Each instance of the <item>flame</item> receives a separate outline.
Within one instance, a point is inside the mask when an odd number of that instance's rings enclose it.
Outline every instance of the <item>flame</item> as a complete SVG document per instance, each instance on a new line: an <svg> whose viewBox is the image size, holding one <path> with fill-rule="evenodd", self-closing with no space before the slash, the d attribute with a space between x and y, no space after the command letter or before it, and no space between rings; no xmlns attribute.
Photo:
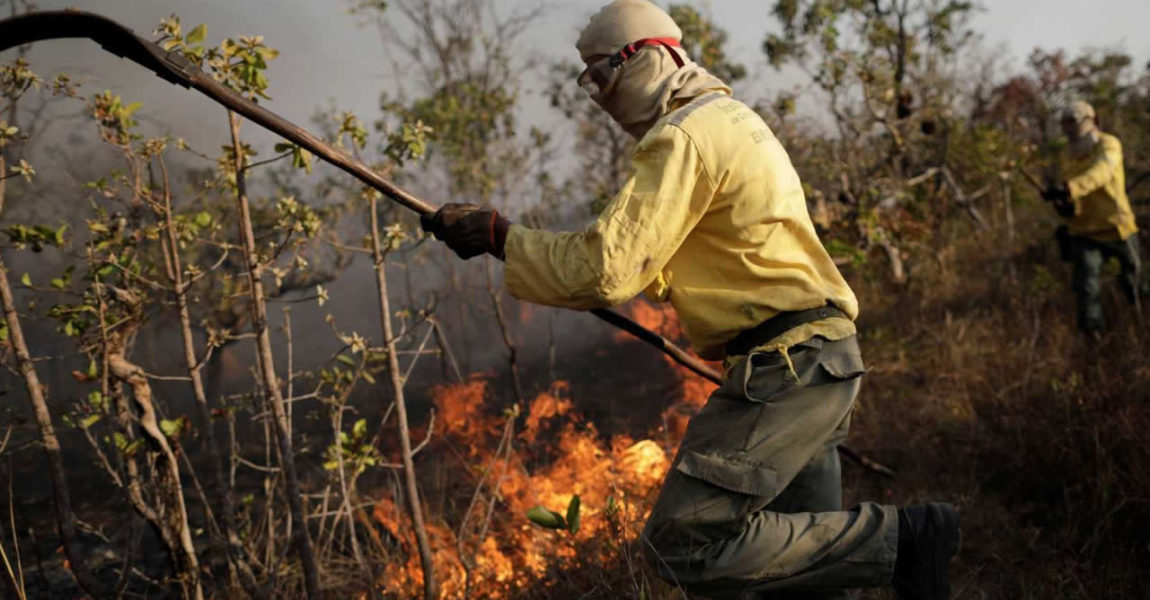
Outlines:
<svg viewBox="0 0 1150 600"><path fill-rule="evenodd" d="M444 430L451 432L453 436L467 440L479 440L489 436L499 427L483 415L484 404L487 382L481 375L473 375L464 383L447 386L437 386L432 392L438 416L444 424ZM473 457L481 449L470 443L466 448Z"/></svg>
<svg viewBox="0 0 1150 600"><path fill-rule="evenodd" d="M523 439L529 444L534 444L538 435L540 428L549 420L566 415L572 409L572 404L569 400L561 399L557 392L565 392L568 388L567 382L556 382L553 386L551 392L542 393L533 401L525 423L526 428L522 435Z"/></svg>
<svg viewBox="0 0 1150 600"><path fill-rule="evenodd" d="M512 409L496 412L487 404L489 376L474 376L463 383L433 387L432 396L444 433L439 443L449 445L466 464L456 481L454 507L437 516L426 499L427 527L443 599L463 598L468 587L471 598L506 598L517 588L530 587L537 592L552 585L554 566L576 557L579 546L607 539L634 541L670 464L670 459L690 417L703 404L714 385L670 361L679 392L661 420L666 424L648 433L648 439L635 440L625 435L605 437L575 410L566 382L557 382L531 401L524 417ZM388 594L400 597L419 597L423 576L409 520L394 500L385 498L374 506L373 518L388 535L400 560L389 561L382 580ZM580 527L577 533L549 531L528 522L524 513L538 504L562 514L575 494L581 498ZM681 337L678 319L668 306L634 303L630 316L645 326L673 340Z"/></svg>
<svg viewBox="0 0 1150 600"><path fill-rule="evenodd" d="M664 303L655 304L641 301L637 301L629 305L627 311L630 318L645 328L671 340L680 340L683 336L678 316L674 311L670 304ZM634 341L629 333L619 330L614 335L616 341L620 343Z"/></svg>
<svg viewBox="0 0 1150 600"><path fill-rule="evenodd" d="M685 433L688 421L704 404L715 387L714 383L694 373L676 362L670 356L662 355L665 362L672 368L678 383L678 394L662 415L665 426L664 434L677 443ZM635 302L630 305L630 317L644 327L680 344L684 342L682 330L678 316L670 305L666 303L655 304L644 302ZM622 342L631 340L630 335L620 331L616 333L616 340ZM721 365L711 364L712 368L721 371Z"/></svg>

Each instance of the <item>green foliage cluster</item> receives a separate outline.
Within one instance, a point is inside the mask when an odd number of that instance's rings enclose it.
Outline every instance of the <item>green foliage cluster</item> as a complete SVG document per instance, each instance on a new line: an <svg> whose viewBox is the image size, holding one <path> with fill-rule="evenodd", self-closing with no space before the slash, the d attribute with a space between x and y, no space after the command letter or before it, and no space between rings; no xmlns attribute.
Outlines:
<svg viewBox="0 0 1150 600"><path fill-rule="evenodd" d="M30 248L35 252L41 252L45 246L63 246L65 242L65 236L68 226L64 225L54 228L43 225L31 225L15 224L4 229L4 233L8 236L9 241L15 245L17 249Z"/></svg>
<svg viewBox="0 0 1150 600"><path fill-rule="evenodd" d="M542 506L536 506L526 511L526 517L535 524L546 529L566 531L572 535L578 533L581 520L581 502L579 494L575 494L569 502L564 514L559 513Z"/></svg>
<svg viewBox="0 0 1150 600"><path fill-rule="evenodd" d="M495 166L500 157L489 154L490 146L498 141L513 138L516 133L512 110L518 101L512 91L502 87L493 87L480 82L464 80L447 84L408 106L395 102L384 102L385 109L400 116L404 120L399 129L391 138L397 148L413 148L418 150L420 155L427 152L429 139L434 142L432 148L441 153L448 166L454 191L458 193L475 193L478 198L488 198L498 186L500 169ZM389 150L389 156L401 162L404 157L402 153Z"/></svg>
<svg viewBox="0 0 1150 600"><path fill-rule="evenodd" d="M225 422L262 419L264 397L258 387L230 397L212 389L195 392L213 407L198 418L171 412L171 392L148 383L157 377L131 361L149 362L136 346L150 325L187 327L185 337L201 362L190 366L207 385L220 385L221 356L228 359L254 322L250 268L243 251L243 220L249 219L256 250L251 256L258 279L266 278L263 297L288 303L314 301L322 307L330 298L325 286L352 263L363 222L368 197L360 186L331 186L327 178L296 183L295 177L313 176L314 157L295 144L276 144L272 157L259 161L261 148L247 142L223 146L216 155L203 154L180 139L149 135L138 119L143 106L108 90L84 98L91 124L121 166L76 187L82 202L74 216L82 224L74 234L67 225L9 222L1 229L0 252L51 251L60 271L45 275L42 287L28 273L18 278L31 297L16 318L47 320L88 362L88 368L71 373L82 391L58 421L83 436L110 482L124 491L132 507L157 530L177 570L190 564L178 540L182 518L175 508L191 490L173 488L165 457L189 451L212 453L209 431ZM352 396L379 385L378 377L388 369L388 353L357 332L338 331L329 315L333 339L344 345L325 366L289 374L287 386L308 384L314 409L333 417L331 443L319 449L325 471L344 486L340 494L354 494L355 479L371 469L394 463L378 429L368 430L369 419L356 418L348 431L341 424ZM176 16L163 21L156 32L162 48L180 53L240 94L254 101L271 97L266 68L279 53L257 36L229 37L216 46L206 44L208 29L201 24L186 31ZM31 180L36 170L21 157L27 138L16 103L37 89L72 100L79 96L71 78L59 74L47 86L22 57L0 65L0 107L8 120L0 124L0 142L6 171L0 181L19 175ZM393 133L374 136L352 112L337 112L329 140L359 152L378 151L377 168L389 174L426 156L430 129L418 121L406 122ZM219 536L221 526L240 526L232 543L276 545L285 492L271 484L264 490L267 505L242 501L237 525L209 509L195 535ZM242 174L250 177L257 169L272 170L272 192L250 199L250 214L242 217L236 209ZM411 242L402 223L391 223L380 232L385 257ZM7 319L0 322L0 362L9 367L11 332ZM215 166L199 170L181 186L182 157ZM8 186L0 188L0 210L24 198ZM172 585L190 586L190 574L175 572ZM400 322L428 317L417 309L401 315ZM278 565L256 565L267 577ZM272 527L258 529L258 518L265 518ZM115 371L110 356L126 365ZM290 589L297 579L277 584ZM185 464L194 479L196 466Z"/></svg>
<svg viewBox="0 0 1150 600"><path fill-rule="evenodd" d="M179 16L173 15L162 20L156 31L156 42L165 50L178 52L198 66L209 69L216 80L233 89L251 100L270 99L267 94L268 82L266 74L268 63L278 57L279 51L265 45L262 36L241 36L224 39L218 47L205 47L204 43L207 37L207 25L199 24L185 34Z"/></svg>

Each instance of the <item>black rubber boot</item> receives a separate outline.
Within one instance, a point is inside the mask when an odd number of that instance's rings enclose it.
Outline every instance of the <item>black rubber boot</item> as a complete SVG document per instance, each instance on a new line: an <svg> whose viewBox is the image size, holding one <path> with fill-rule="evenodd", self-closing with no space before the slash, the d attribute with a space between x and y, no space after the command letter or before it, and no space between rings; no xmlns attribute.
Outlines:
<svg viewBox="0 0 1150 600"><path fill-rule="evenodd" d="M957 553L960 541L959 514L952 505L943 503L932 503L923 505L909 506L899 510L899 529L898 552L892 584L903 600L950 600L949 572L949 561Z"/></svg>

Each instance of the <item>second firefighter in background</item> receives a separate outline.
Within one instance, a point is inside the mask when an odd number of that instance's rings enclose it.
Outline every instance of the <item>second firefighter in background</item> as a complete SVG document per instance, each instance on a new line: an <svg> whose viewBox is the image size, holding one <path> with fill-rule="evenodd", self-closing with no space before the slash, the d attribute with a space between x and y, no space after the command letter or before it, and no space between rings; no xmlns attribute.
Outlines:
<svg viewBox="0 0 1150 600"><path fill-rule="evenodd" d="M1065 183L1051 188L1044 195L1068 222L1056 232L1063 259L1073 263L1073 286L1078 302L1077 319L1079 328L1086 333L1098 332L1107 326L1101 300L1102 274L1105 263L1113 257L1121 266L1120 284L1135 311L1140 311L1141 275L1141 260L1138 239L1138 230L1127 194L1122 143L1118 138L1099 129L1094 108L1086 102L1075 102L1064 110L1060 124L1070 143L1064 171L1068 177Z"/></svg>

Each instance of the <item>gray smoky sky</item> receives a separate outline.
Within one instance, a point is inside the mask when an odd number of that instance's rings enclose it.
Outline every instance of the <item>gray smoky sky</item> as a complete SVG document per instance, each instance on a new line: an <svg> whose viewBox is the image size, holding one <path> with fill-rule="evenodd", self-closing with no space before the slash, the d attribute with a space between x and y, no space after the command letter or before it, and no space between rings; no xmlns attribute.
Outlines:
<svg viewBox="0 0 1150 600"><path fill-rule="evenodd" d="M270 68L272 101L266 105L295 122L306 123L318 107L330 105L353 110L368 120L376 115L380 91L393 87L394 77L379 30L373 25L364 26L347 13L352 0L45 0L38 3L44 11L72 7L104 14L149 37L160 19L176 12L185 24L207 23L210 44L228 35L259 34L282 53ZM1006 64L1020 66L1032 48L1064 48L1072 52L1089 48L1121 48L1144 63L1150 53L1145 27L1150 21L1150 3L1143 0L1098 0L1089 4L1073 0L986 0L976 20L976 28L983 37L984 52L1006 57ZM123 95L127 101L143 101L145 121L211 150L224 143L224 114L208 100L170 86L141 69L100 51L93 43L82 41L41 42L31 53L34 69L49 74L60 70L79 74L88 94L105 87ZM770 69L760 49L765 35L775 27L768 13L771 3L758 0L714 0L695 3L730 33L730 52L750 67L749 83L742 87L747 95L763 95L794 86L799 80L796 73ZM524 38L524 49L546 63L559 59L577 59L572 45L578 31L603 0L550 1L550 10ZM528 86L525 121L546 126L554 117ZM509 9L539 0L501 0L498 4Z"/></svg>

